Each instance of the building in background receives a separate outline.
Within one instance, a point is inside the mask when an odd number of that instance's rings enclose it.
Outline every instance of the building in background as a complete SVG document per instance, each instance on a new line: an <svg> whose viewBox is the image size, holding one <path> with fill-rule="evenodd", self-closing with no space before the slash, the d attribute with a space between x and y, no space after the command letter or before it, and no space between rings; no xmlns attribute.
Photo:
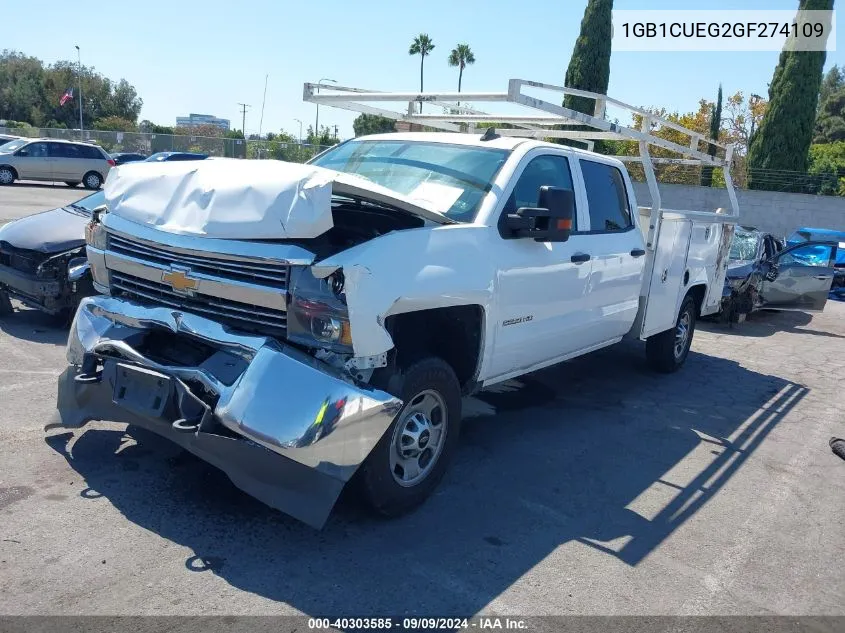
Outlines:
<svg viewBox="0 0 845 633"><path fill-rule="evenodd" d="M226 119L222 119L212 115L191 113L186 117L176 117L176 127L194 127L202 125L214 125L224 130L230 130L230 120Z"/></svg>

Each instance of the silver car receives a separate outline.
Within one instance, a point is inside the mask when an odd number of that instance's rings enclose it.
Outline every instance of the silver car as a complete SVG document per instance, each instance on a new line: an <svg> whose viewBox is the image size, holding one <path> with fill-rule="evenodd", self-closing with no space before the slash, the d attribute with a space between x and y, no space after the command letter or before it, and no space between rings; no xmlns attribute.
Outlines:
<svg viewBox="0 0 845 633"><path fill-rule="evenodd" d="M0 145L0 185L10 185L16 180L60 181L74 187L81 183L88 189L99 189L115 162L102 148L90 143L48 139L20 139Z"/></svg>

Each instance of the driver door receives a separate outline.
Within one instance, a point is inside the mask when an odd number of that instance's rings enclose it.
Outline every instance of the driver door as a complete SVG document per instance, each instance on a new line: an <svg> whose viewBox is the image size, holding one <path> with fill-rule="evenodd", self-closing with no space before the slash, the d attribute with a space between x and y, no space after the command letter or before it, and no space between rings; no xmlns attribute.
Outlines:
<svg viewBox="0 0 845 633"><path fill-rule="evenodd" d="M784 249L770 262L761 287L760 295L762 307L780 310L791 310L811 312L820 312L824 309L831 287L838 244L834 242L807 242Z"/></svg>

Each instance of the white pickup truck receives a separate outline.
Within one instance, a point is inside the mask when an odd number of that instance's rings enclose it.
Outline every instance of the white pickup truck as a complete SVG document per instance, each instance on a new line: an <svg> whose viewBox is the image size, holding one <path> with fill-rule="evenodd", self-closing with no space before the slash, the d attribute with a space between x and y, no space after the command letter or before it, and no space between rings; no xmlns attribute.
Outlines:
<svg viewBox="0 0 845 633"><path fill-rule="evenodd" d="M561 145L488 131L484 133L396 133L357 138L335 146L307 164L226 159L186 163L130 164L111 171L105 187L106 207L95 214L87 230L87 251L95 286L103 294L81 302L67 342L69 366L59 381L58 406L61 426L79 427L90 420L126 421L160 433L226 472L237 487L317 528L323 525L344 485L355 478L366 501L381 514L394 515L419 505L437 486L458 443L463 394L635 337L643 340L651 366L662 372L676 371L686 360L698 316L719 310L734 215L639 208L624 164L617 159Z"/></svg>

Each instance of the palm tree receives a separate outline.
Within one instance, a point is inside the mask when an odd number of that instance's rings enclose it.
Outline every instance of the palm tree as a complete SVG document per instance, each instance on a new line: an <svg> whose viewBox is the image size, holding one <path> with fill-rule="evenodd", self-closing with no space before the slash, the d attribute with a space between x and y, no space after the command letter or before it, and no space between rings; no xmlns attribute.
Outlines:
<svg viewBox="0 0 845 633"><path fill-rule="evenodd" d="M431 38L426 33L422 33L416 37L415 37L409 49L409 55L415 55L419 54L421 58L420 73L420 92L424 92L423 81L423 72L424 58L431 53L435 46ZM422 102L420 102L420 111L422 111Z"/></svg>
<svg viewBox="0 0 845 633"><path fill-rule="evenodd" d="M449 66L454 67L459 67L458 93L461 91L462 77L463 72L466 66L475 63L475 58L473 53L467 44L458 44L451 52L448 59Z"/></svg>

